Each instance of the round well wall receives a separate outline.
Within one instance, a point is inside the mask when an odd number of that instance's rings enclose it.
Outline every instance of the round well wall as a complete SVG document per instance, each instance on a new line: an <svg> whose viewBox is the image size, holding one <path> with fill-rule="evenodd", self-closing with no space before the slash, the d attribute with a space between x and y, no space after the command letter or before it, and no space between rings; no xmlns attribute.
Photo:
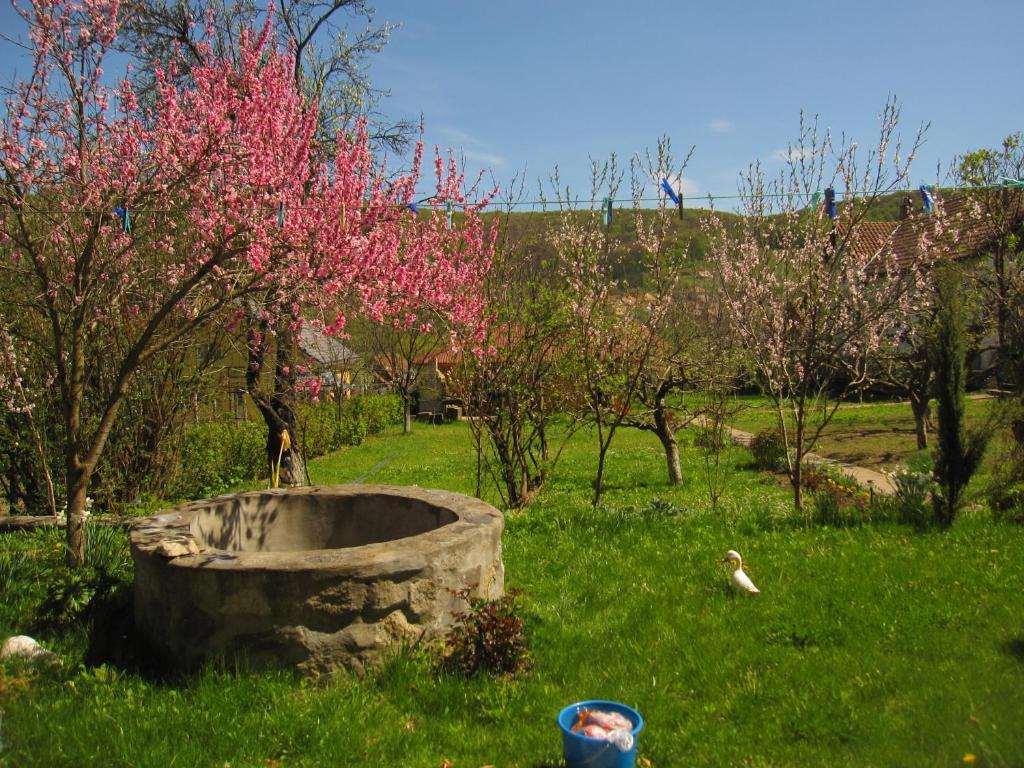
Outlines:
<svg viewBox="0 0 1024 768"><path fill-rule="evenodd" d="M136 623L158 654L175 667L192 668L211 658L242 657L253 666L292 665L311 676L342 666L360 670L396 641L417 641L442 634L451 626L454 614L467 606L460 594L492 600L504 594L501 549L503 518L497 509L474 498L448 492L402 487L354 485L251 492L190 503L139 522L130 533L135 572L134 594Z"/></svg>

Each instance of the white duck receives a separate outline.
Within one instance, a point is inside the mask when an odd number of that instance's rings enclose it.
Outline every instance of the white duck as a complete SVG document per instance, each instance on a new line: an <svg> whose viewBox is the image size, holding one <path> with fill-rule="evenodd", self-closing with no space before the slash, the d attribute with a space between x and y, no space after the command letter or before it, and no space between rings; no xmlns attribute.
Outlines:
<svg viewBox="0 0 1024 768"><path fill-rule="evenodd" d="M728 562L734 565L734 571L732 575L731 584L734 591L741 594L753 594L761 592L754 584L750 578L742 569L742 559L739 553L734 550L729 550L723 560L723 562Z"/></svg>

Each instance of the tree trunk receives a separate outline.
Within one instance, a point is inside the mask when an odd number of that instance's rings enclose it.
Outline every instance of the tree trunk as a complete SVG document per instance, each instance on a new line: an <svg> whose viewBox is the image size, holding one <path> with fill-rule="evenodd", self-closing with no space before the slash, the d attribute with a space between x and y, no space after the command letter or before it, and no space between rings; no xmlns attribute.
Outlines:
<svg viewBox="0 0 1024 768"><path fill-rule="evenodd" d="M603 476L607 451L610 441L606 442L601 442L599 449L598 465L596 476L593 483L594 491L594 495L592 505L597 508L603 493Z"/></svg>
<svg viewBox="0 0 1024 768"><path fill-rule="evenodd" d="M412 433L412 426L411 399L408 394L403 394L404 411L403 430L403 434L407 435Z"/></svg>
<svg viewBox="0 0 1024 768"><path fill-rule="evenodd" d="M78 568L86 563L86 546L85 515L88 486L91 472L81 464L76 454L69 448L67 460L67 474L66 539L67 548L66 561L69 568Z"/></svg>
<svg viewBox="0 0 1024 768"><path fill-rule="evenodd" d="M799 408L797 414L797 423L795 427L794 444L794 455L791 475L791 479L794 495L794 506L797 511L802 510L802 504L803 500L802 487L803 433L803 426L804 412L802 408Z"/></svg>
<svg viewBox="0 0 1024 768"><path fill-rule="evenodd" d="M655 403L653 414L655 426L655 432L662 444L666 457L669 482L670 485L681 485L682 479L678 442L673 431L664 397L658 397Z"/></svg>
<svg viewBox="0 0 1024 768"><path fill-rule="evenodd" d="M665 435L660 433L658 436L662 443L665 452L667 464L669 483L671 485L681 485L683 479L681 474L680 457L677 440L672 433Z"/></svg>
<svg viewBox="0 0 1024 768"><path fill-rule="evenodd" d="M922 450L927 449L928 445L928 438L927 434L929 414L929 400L927 395L922 399L918 394L912 392L910 397L911 407L914 415L917 444L917 449Z"/></svg>
<svg viewBox="0 0 1024 768"><path fill-rule="evenodd" d="M285 328L278 333L273 394L269 398L261 388L261 374L265 365L266 343L266 325L259 329L250 328L248 346L249 363L246 375L247 390L264 419L268 432L266 445L269 476L277 479L279 485L296 486L305 484L307 478L304 463L299 448L295 426L296 418L290 402L294 392L295 373L292 363L294 340L289 329Z"/></svg>
<svg viewBox="0 0 1024 768"><path fill-rule="evenodd" d="M294 408L294 403L297 380L296 373L296 342L290 328L286 325L278 330L277 351L274 381L274 391L271 401L273 409L278 416L283 427L280 431L268 430L268 457L272 464L277 464L277 475L281 485L298 486L307 485L307 476L304 461L300 451L296 428L297 420ZM288 438L284 441L282 433L284 429L288 431Z"/></svg>

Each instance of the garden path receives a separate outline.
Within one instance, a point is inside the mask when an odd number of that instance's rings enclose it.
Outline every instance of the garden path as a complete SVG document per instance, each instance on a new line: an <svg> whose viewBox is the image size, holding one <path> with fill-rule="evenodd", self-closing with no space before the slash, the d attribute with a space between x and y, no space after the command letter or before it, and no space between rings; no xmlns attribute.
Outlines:
<svg viewBox="0 0 1024 768"><path fill-rule="evenodd" d="M838 461L812 453L806 456L807 463L811 465L828 465L833 466L865 488L884 495L894 495L896 488L891 477L883 473L863 467ZM729 430L732 441L748 447L754 436L752 433L730 427Z"/></svg>

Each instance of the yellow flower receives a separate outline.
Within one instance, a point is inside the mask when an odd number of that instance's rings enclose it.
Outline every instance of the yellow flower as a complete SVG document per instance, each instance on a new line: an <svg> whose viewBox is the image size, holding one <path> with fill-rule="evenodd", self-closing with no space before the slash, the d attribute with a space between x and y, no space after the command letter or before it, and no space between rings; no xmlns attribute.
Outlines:
<svg viewBox="0 0 1024 768"><path fill-rule="evenodd" d="M975 754L971 753L966 753L963 757L963 761L965 764L972 765L976 762L977 759Z"/></svg>

